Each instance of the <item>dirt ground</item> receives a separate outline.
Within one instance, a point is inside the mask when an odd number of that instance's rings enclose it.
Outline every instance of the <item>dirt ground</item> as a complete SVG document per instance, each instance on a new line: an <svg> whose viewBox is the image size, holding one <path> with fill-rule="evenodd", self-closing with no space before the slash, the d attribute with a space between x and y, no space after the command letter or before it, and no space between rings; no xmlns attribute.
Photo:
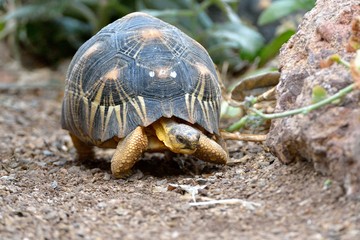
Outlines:
<svg viewBox="0 0 360 240"><path fill-rule="evenodd" d="M290 165L283 165L260 144L232 141L227 142L232 163L224 167L206 164L189 157L179 156L167 162L161 154L147 154L135 167L135 174L125 180L114 179L110 173L111 151L97 150L97 158L91 162L79 163L75 160L75 152L67 132L60 128L61 87L61 76L50 74L27 72L21 75L22 81L17 72L6 72L3 67L0 73L0 174L0 239L315 239L360 239L360 202L346 198L341 187L329 178L316 173L308 162L300 162ZM59 84L53 84L55 78Z"/></svg>

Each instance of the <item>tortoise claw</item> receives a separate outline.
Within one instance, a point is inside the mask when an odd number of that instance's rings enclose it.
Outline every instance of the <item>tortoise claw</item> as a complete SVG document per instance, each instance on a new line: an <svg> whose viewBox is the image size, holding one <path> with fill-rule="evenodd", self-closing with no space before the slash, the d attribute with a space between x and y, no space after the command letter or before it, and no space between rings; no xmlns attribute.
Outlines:
<svg viewBox="0 0 360 240"><path fill-rule="evenodd" d="M120 179L125 179L129 177L133 174L133 169L132 171L131 169L126 171L120 172L114 173L114 172L112 173L115 178Z"/></svg>

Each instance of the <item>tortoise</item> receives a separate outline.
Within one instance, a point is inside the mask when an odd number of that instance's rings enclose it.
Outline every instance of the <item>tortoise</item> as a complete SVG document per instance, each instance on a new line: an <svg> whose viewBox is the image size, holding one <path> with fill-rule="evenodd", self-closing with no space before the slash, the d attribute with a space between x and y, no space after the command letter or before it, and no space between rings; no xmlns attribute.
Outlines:
<svg viewBox="0 0 360 240"><path fill-rule="evenodd" d="M143 151L160 152L169 151L182 154L190 154L204 161L219 164L225 164L229 156L219 130L219 120L221 93L219 82L215 66L207 52L200 44L175 27L159 19L139 11L127 15L106 26L82 45L75 54L69 66L66 78L61 120L62 129L68 130L80 160L94 158L93 147L108 148L115 148L116 150L111 160L111 170L113 175L118 178L129 176L133 165L141 158Z"/></svg>

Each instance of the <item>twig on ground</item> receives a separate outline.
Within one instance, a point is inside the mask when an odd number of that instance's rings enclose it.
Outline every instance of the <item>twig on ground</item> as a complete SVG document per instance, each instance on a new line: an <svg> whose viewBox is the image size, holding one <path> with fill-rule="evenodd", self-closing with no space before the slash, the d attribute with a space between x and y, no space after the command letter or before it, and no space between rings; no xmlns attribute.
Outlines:
<svg viewBox="0 0 360 240"><path fill-rule="evenodd" d="M192 206L202 206L220 204L240 204L247 209L251 210L255 210L257 206L258 207L262 206L261 205L260 203L253 202L240 199L224 199L222 200L214 200L202 202L194 202L189 204Z"/></svg>
<svg viewBox="0 0 360 240"><path fill-rule="evenodd" d="M238 132L230 133L231 132L222 131L221 134L222 138L226 140L237 140L246 141L261 142L266 140L266 136L268 135L258 134L242 134Z"/></svg>

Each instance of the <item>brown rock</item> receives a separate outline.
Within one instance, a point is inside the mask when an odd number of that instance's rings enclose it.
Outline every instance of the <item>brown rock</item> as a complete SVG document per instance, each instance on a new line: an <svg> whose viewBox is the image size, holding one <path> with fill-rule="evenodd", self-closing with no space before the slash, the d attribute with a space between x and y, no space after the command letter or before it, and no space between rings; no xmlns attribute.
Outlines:
<svg viewBox="0 0 360 240"><path fill-rule="evenodd" d="M333 54L337 53L344 59L349 61L354 58L355 53L346 51L351 33L351 23L354 18L360 15L360 5L359 0L318 0L315 8L305 15L303 22L300 26L298 31L281 50L279 58L280 62L281 76L277 89L278 98L276 112L280 112L305 106L311 104L312 88L317 85L322 86L331 95L352 83L350 71L343 66L335 64L327 68L321 69L320 62ZM355 90L342 99L340 103L328 105L305 115L298 115L272 121L271 129L266 142L269 147L282 162L287 163L297 160L308 160L312 161L316 170L322 173L326 174L343 183L347 194L360 199L360 90Z"/></svg>

